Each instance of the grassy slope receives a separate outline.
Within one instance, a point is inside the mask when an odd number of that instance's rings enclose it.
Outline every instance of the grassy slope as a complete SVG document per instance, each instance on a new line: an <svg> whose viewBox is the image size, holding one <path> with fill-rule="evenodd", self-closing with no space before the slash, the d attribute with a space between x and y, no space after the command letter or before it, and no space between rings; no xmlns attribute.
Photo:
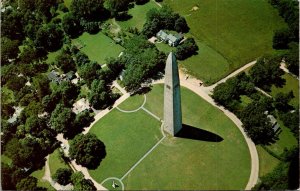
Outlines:
<svg viewBox="0 0 300 191"><path fill-rule="evenodd" d="M220 111L210 105L193 93L182 87L182 99L183 123L212 132L220 136L224 139L222 142L210 142L178 138L167 138L140 164L123 181L127 190L128 189L178 189L182 190L187 189L243 189L246 185L250 172L250 155L246 144L242 135L232 122ZM161 117L162 115L162 100L163 90L162 85L155 86L147 98L147 103L146 108ZM232 165L240 167L234 169Z"/></svg>
<svg viewBox="0 0 300 191"><path fill-rule="evenodd" d="M105 178L112 177L117 177L121 178L150 148L156 144L156 143L162 136L160 132L160 122L155 119L143 111L139 111L134 113L122 113L115 109L95 124L90 132L96 134L99 139L103 141L106 147L106 151L107 155L96 170L90 170L90 175L99 182L102 182Z"/></svg>
<svg viewBox="0 0 300 191"><path fill-rule="evenodd" d="M40 187L43 187L48 189L49 190L55 190L48 181L42 179L42 178L44 175L45 171L45 167L42 168L42 169L35 171L31 174L31 176L36 177L38 180L38 184L36 184Z"/></svg>
<svg viewBox="0 0 300 191"><path fill-rule="evenodd" d="M50 171L51 175L56 174L54 173L58 170L56 169L63 168L70 168L67 164L66 165L61 157L60 157L58 149L57 149L50 155L49 160Z"/></svg>
<svg viewBox="0 0 300 191"><path fill-rule="evenodd" d="M280 161L276 158L272 156L260 146L256 146L259 157L259 175L260 177L265 175L270 172L278 165Z"/></svg>
<svg viewBox="0 0 300 191"><path fill-rule="evenodd" d="M139 30L141 30L146 20L146 13L152 8L158 8L158 6L152 1L150 1L144 5L136 5L127 12L132 16L132 18L126 21L119 21L118 23L121 27L125 29L129 27L135 27Z"/></svg>
<svg viewBox="0 0 300 191"><path fill-rule="evenodd" d="M295 107L297 107L299 104L299 80L298 80L289 74L285 73L283 76L283 77L286 81L286 84L282 87L275 87L274 85L272 86L270 94L274 97L280 92L287 93L292 90L295 97L290 102L291 105Z"/></svg>
<svg viewBox="0 0 300 191"><path fill-rule="evenodd" d="M76 41L80 40L81 42L85 44L85 46L80 50L83 51L88 56L90 60L95 61L96 61L101 65L105 63L105 59L111 57L118 57L121 51L122 52L124 48L121 46L117 44L111 39L102 33L102 32L92 35L85 32L81 36L76 39L72 40L73 42Z"/></svg>
<svg viewBox="0 0 300 191"><path fill-rule="evenodd" d="M141 105L142 107L142 105L144 101L144 96L137 95L133 95L135 96L132 96L125 101L127 102L124 102L118 106L120 109L127 110L133 110L138 109Z"/></svg>
<svg viewBox="0 0 300 191"><path fill-rule="evenodd" d="M211 1L191 0L187 1L181 0L165 0L164 2L169 5L177 12L185 17L190 27L190 33L198 40L213 50L206 50L207 47L200 47L199 54L194 58L182 63L195 75L200 78L210 82L215 81L225 75L265 53L272 51L272 38L274 29L280 28L286 25L278 15L275 9L264 0L254 0L250 1L242 0L229 0L223 1L219 0ZM224 57L221 59L207 59L206 61L198 55L211 53L215 57ZM196 4L200 8L196 11L190 11ZM218 74L214 74L217 68L220 70ZM202 71L203 68L207 68L206 71ZM212 76L208 77L207 72Z"/></svg>

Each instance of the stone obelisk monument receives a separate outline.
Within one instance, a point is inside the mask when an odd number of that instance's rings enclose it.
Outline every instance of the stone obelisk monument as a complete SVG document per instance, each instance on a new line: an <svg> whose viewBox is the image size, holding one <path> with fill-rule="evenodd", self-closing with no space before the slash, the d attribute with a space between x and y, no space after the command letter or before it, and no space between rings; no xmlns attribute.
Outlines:
<svg viewBox="0 0 300 191"><path fill-rule="evenodd" d="M166 63L165 74L164 96L164 130L173 136L177 133L179 132L182 127L182 118L181 105L180 84L178 70L177 62L174 54L171 52L168 56Z"/></svg>

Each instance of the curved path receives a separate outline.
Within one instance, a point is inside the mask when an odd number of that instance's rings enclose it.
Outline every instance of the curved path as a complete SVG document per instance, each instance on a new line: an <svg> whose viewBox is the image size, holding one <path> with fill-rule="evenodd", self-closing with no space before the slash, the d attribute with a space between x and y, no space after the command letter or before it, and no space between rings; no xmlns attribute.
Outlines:
<svg viewBox="0 0 300 191"><path fill-rule="evenodd" d="M242 126L242 122L231 112L226 109L222 106L217 105L214 101L209 95L213 89L217 84L225 82L229 78L234 76L244 70L248 67L252 66L257 61L254 61L250 63L241 68L222 80L211 86L207 87L202 87L198 85L201 81L194 78L190 78L186 79L185 75L180 70L180 85L187 88L203 98L204 99L209 103L221 110L224 114L232 120L239 129L243 135L245 139L249 149L251 157L251 171L249 179L247 184L245 190L249 190L256 184L258 180L259 170L259 160L258 155L255 144L253 142L246 134ZM162 80L156 81L152 84L157 84L164 83L164 79L160 79Z"/></svg>
<svg viewBox="0 0 300 191"><path fill-rule="evenodd" d="M147 99L145 93L144 95L144 100L142 104L139 108L132 110L126 110L122 109L117 106L116 109L120 111L121 112L128 113L132 113L137 111L141 109L143 109L143 107L145 104Z"/></svg>

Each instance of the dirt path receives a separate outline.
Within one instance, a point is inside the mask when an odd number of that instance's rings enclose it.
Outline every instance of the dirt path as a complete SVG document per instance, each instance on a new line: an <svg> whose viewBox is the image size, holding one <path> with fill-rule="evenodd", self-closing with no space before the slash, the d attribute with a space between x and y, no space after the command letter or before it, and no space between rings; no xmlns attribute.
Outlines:
<svg viewBox="0 0 300 191"><path fill-rule="evenodd" d="M72 190L73 188L74 187L70 184L69 184L65 186L59 184L52 179L49 165L49 154L46 158L45 169L45 173L43 177L42 178L43 180L48 181L51 185L51 186L57 190Z"/></svg>
<svg viewBox="0 0 300 191"><path fill-rule="evenodd" d="M206 92L207 90L211 91L219 84L224 82L230 78L234 77L235 76L246 69L252 66L256 63L256 59L255 61L253 61L247 64L233 72L227 76L216 83L210 86L207 86L206 89L207 89Z"/></svg>

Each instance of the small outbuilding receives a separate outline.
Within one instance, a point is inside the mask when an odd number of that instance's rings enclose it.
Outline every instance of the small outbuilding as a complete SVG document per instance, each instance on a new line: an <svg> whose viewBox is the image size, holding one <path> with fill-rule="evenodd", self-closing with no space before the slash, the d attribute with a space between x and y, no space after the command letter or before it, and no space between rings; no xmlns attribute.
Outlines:
<svg viewBox="0 0 300 191"><path fill-rule="evenodd" d="M267 117L270 121L272 125L273 131L276 133L278 133L279 129L280 131L280 126L277 121L273 115L267 115Z"/></svg>
<svg viewBox="0 0 300 191"><path fill-rule="evenodd" d="M169 45L174 47L178 45L183 38L183 35L179 34L174 35L172 34L168 34L162 30L161 30L156 34L157 38L158 38L162 41L169 44Z"/></svg>

